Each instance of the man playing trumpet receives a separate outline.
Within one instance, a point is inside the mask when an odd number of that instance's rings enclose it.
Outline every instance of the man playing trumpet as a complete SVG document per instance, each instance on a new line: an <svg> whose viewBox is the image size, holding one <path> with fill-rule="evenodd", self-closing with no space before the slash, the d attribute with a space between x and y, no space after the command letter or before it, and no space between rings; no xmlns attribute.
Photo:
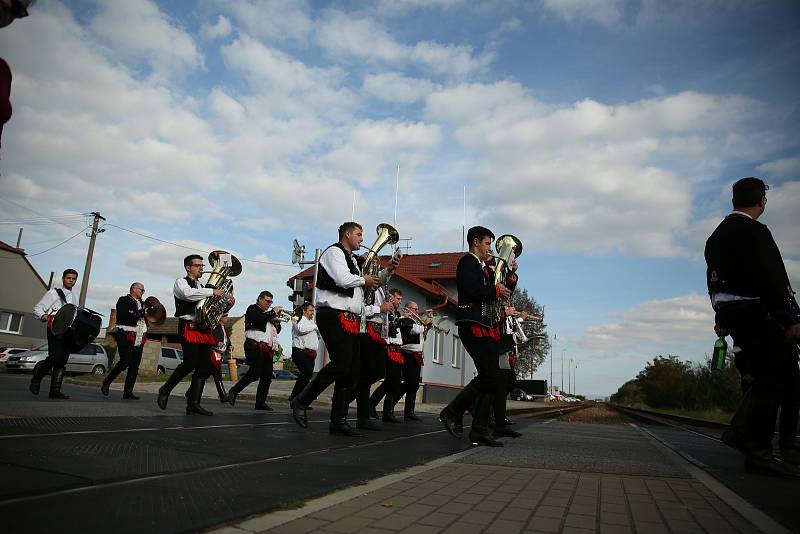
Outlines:
<svg viewBox="0 0 800 534"><path fill-rule="evenodd" d="M399 320L399 325L403 343L401 349L404 358L403 371L403 390L405 394L404 415L404 421L422 421L415 413L415 402L421 379L421 368L424 363L423 347L428 329L433 326L433 319L420 315L418 304L412 300L406 304L404 317Z"/></svg>
<svg viewBox="0 0 800 534"><path fill-rule="evenodd" d="M256 410L272 411L273 409L266 403L272 379L273 365L273 358L278 346L278 341L277 337L281 329L281 316L284 309L280 306L272 307L273 295L270 291L262 291L259 295L255 304L251 304L247 309L245 315L245 338L244 349L249 369L229 391L228 396L230 404L234 405L238 394L248 385L258 379L255 406Z"/></svg>

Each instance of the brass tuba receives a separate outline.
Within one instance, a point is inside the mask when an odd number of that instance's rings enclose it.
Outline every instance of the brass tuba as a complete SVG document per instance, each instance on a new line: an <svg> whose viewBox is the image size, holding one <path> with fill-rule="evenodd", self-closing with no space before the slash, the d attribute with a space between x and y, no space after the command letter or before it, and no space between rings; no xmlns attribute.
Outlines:
<svg viewBox="0 0 800 534"><path fill-rule="evenodd" d="M505 267L509 266L514 259L522 255L523 246L521 241L516 237L510 234L506 234L499 237L495 243L495 247L497 252L494 276L494 284L504 284L505 280ZM503 319L503 311L506 303L504 299L498 299L488 305L485 314L494 326Z"/></svg>
<svg viewBox="0 0 800 534"><path fill-rule="evenodd" d="M240 261L234 256L224 251L218 250L209 253L208 260L213 267L205 287L223 290L224 296L209 296L198 302L196 309L196 323L201 326L212 330L218 326L222 317L230 308L228 298L233 293L233 285L230 279L242 273L242 267ZM222 255L229 255L230 263L222 261Z"/></svg>
<svg viewBox="0 0 800 534"><path fill-rule="evenodd" d="M382 223L377 226L376 231L378 235L376 240L363 257L363 262L361 266L361 276L368 275L377 277L381 269L380 259L378 255L379 251L387 244L396 244L399 239L399 235L396 229L387 223ZM373 305L375 298L375 289L369 288L364 288L364 304L369 305Z"/></svg>

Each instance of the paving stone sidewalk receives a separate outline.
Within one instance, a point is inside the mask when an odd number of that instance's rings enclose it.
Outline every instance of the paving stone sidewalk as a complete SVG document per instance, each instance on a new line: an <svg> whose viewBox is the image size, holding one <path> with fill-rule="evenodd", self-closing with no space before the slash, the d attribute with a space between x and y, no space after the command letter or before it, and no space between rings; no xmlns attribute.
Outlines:
<svg viewBox="0 0 800 534"><path fill-rule="evenodd" d="M362 534L393 533L514 534L523 532L620 534L637 532L652 533L747 533L759 531L697 480L680 478L612 476L537 469L526 469L452 463L433 469L265 531L286 534L317 533L358 533ZM230 532L258 532L258 519L236 525Z"/></svg>

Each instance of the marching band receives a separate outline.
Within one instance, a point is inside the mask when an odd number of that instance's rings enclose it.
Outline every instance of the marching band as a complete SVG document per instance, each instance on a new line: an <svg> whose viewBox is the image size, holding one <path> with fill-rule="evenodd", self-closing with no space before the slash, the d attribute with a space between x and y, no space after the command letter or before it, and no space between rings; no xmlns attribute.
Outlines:
<svg viewBox="0 0 800 534"><path fill-rule="evenodd" d="M307 428L310 405L327 387L333 385L329 430L333 435L362 436L361 430L379 431L383 424L400 424L393 411L396 404L405 395L403 420L412 422L421 421L414 408L424 362L423 346L430 329L448 333L437 325L435 311L422 312L413 300L403 305L402 291L388 286L403 257L398 248L382 265L379 250L398 241L398 232L388 224L378 225L378 238L362 257L355 254L363 242L363 227L354 221L340 225L337 241L322 252L317 266L316 307L307 301L296 310L297 317L273 303L273 294L265 289L246 310L244 351L249 369L226 393L221 373L222 355L231 348L225 325L228 311L235 303L231 278L242 272L240 260L225 251L213 251L209 257L212 268L207 284L200 284L206 266L202 257L194 253L184 258L185 276L175 280L173 292L183 360L158 391L157 406L165 411L171 391L185 376L192 374L186 405L186 415L214 415L200 404L206 379L213 375L220 401L233 406L243 389L257 380L255 410L273 411L267 402L282 323L292 321L292 360L300 373L288 400L293 419L300 427ZM474 444L502 446L494 437L522 435L509 429L505 414L505 396L514 383L515 344L524 336L515 320L527 318L506 304L517 283L517 259L523 246L514 236L502 236L497 242L498 257L490 253L494 235L489 229L477 226L468 231L469 252L462 257L457 267L458 311L456 323L461 341L474 363L478 374L438 416L448 433L460 438L463 432L463 415L468 409L474 418L469 436ZM48 323L48 358L35 370L29 390L38 395L42 378L51 372L50 398L69 399L60 390L68 355L89 343L99 332L99 314L75 305L72 289L79 273L69 268L63 272L62 287L49 290L33 310L40 319ZM145 284L136 281L116 303L116 327L113 333L120 359L101 383L101 393L106 397L115 378L127 370L122 399L139 400L134 392L148 327L165 322L166 310L154 296L144 300ZM312 379L320 336L330 359ZM356 401L356 428L351 427L346 417L351 402ZM490 411L494 419L494 434L489 429ZM384 400L380 416L376 408Z"/></svg>

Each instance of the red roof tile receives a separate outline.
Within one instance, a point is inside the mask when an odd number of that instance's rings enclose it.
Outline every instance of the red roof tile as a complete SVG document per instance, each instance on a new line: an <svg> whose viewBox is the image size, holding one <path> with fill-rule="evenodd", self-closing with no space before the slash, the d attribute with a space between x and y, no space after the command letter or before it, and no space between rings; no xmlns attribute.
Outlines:
<svg viewBox="0 0 800 534"><path fill-rule="evenodd" d="M439 286L431 283L435 281L454 280L456 276L456 269L458 262L465 253L461 252L449 252L447 253L412 254L405 254L402 261L395 275L405 280L432 295L446 296ZM287 282L290 288L294 278L307 279L313 278L313 265L292 277ZM381 256L381 263L384 268L389 260L389 255Z"/></svg>

